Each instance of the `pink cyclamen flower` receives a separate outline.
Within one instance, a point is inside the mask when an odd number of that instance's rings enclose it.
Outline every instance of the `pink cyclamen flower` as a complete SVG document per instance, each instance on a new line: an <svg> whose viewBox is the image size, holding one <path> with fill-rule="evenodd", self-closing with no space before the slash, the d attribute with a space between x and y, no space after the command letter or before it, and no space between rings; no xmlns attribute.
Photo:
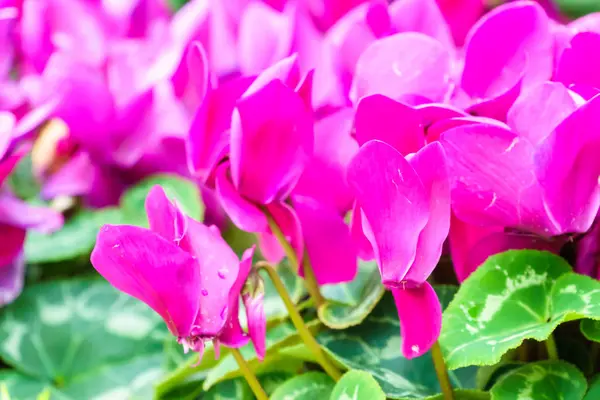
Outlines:
<svg viewBox="0 0 600 400"><path fill-rule="evenodd" d="M402 350L405 357L412 358L425 354L437 339L441 328L441 307L434 290L426 280L438 263L450 224L450 188L443 147L438 143L429 144L415 154L406 158L388 144L376 140L365 143L348 167L348 179L355 191L357 202L363 216L363 229L373 248L380 270L383 283L394 295L401 325L403 339Z"/></svg>
<svg viewBox="0 0 600 400"><path fill-rule="evenodd" d="M251 268L253 248L247 250L240 261L215 228L206 226L184 215L175 203L171 203L160 186L155 186L145 200L150 229L124 225L119 226L105 225L100 231L91 259L95 269L116 288L146 303L164 319L170 331L185 348L198 352L202 358L205 341L212 340L215 347L221 343L229 347L239 348L250 340L240 327L238 316L240 294ZM255 334L256 329L264 333L264 313L260 312L260 303L249 306L246 300L250 332L259 358L264 357L264 335Z"/></svg>

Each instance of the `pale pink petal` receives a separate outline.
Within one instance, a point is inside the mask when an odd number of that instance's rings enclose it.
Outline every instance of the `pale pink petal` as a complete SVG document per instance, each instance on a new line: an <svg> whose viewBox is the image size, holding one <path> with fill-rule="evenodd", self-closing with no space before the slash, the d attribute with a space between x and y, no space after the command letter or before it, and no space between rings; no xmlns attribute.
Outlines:
<svg viewBox="0 0 600 400"><path fill-rule="evenodd" d="M351 233L355 245L358 250L358 254L361 259L366 260L371 260L375 259L375 255L373 249L373 247L366 236L364 232L362 224L363 216L361 211L356 202L355 203L352 210L352 217L350 225Z"/></svg>
<svg viewBox="0 0 600 400"><path fill-rule="evenodd" d="M49 234L61 228L63 224L63 216L58 212L48 207L34 206L27 203L11 195L5 194L0 197L0 224L7 224L24 229L34 229L42 233Z"/></svg>
<svg viewBox="0 0 600 400"><path fill-rule="evenodd" d="M454 44L449 27L445 20L435 0L400 0L392 3L389 7L389 11L392 25L397 32L419 32L427 35L437 40L448 48L454 47Z"/></svg>

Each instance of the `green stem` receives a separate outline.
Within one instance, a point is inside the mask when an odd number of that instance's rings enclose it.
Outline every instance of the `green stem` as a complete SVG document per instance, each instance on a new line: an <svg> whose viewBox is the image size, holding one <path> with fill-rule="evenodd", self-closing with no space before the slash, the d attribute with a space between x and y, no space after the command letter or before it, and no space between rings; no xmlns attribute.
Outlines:
<svg viewBox="0 0 600 400"><path fill-rule="evenodd" d="M232 353L243 375L253 392L257 400L268 400L268 397L265 392L260 383L250 368L247 363L238 349L231 349L231 353Z"/></svg>
<svg viewBox="0 0 600 400"><path fill-rule="evenodd" d="M545 343L548 355L548 359L551 360L555 361L559 359L556 344L554 338L552 334L550 334L550 336L546 339Z"/></svg>
<svg viewBox="0 0 600 400"><path fill-rule="evenodd" d="M454 399L452 386L451 386L447 369L443 356L439 342L436 341L431 350L434 366L443 395L445 400L452 400Z"/></svg>
<svg viewBox="0 0 600 400"><path fill-rule="evenodd" d="M274 267L265 262L257 262L256 268L263 269L267 272L287 309L290 317L293 323L306 346L312 351L317 361L329 376L336 381L340 379L342 374L329 360L318 343L313 336L295 306L277 272Z"/></svg>
<svg viewBox="0 0 600 400"><path fill-rule="evenodd" d="M308 255L306 251L305 251L302 262L302 265L304 273L304 282L307 290L314 302L317 309L326 302L321 293ZM267 217L268 223L271 230L282 247L290 263L295 266L298 271L300 268L297 255L291 245L286 238L284 234L270 213L265 209L264 211Z"/></svg>

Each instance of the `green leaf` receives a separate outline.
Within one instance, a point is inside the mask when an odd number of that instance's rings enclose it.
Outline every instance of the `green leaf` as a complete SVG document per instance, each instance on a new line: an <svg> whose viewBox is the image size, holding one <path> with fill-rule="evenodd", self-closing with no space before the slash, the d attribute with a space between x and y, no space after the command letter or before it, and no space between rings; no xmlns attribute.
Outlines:
<svg viewBox="0 0 600 400"><path fill-rule="evenodd" d="M333 388L335 383L329 376L321 372L309 372L292 378L281 385L271 395L270 400L306 400L327 399Z"/></svg>
<svg viewBox="0 0 600 400"><path fill-rule="evenodd" d="M163 359L162 354L157 353L144 356L132 358L122 363L103 365L92 372L79 376L61 390L73 399L144 399L151 398L154 391L153 383L165 374L161 367Z"/></svg>
<svg viewBox="0 0 600 400"><path fill-rule="evenodd" d="M454 299L444 314L442 329L439 341L445 353L445 359L449 370L470 365L491 365L497 363L505 352L519 346L525 338L531 338L539 341L544 340L565 317L565 314L573 304L572 299L555 299L559 302L553 307L552 294L554 285L560 276L570 272L570 266L560 257L550 253L530 250L513 250L490 257L463 283ZM558 293L558 297L564 297L564 293Z"/></svg>
<svg viewBox="0 0 600 400"><path fill-rule="evenodd" d="M532 399L565 400L582 400L587 390L587 382L582 372L572 365L564 362L543 361L535 363L528 364L505 375L492 387L491 392L493 400L528 400Z"/></svg>
<svg viewBox="0 0 600 400"><path fill-rule="evenodd" d="M55 281L29 286L15 302L5 308L0 316L0 357L18 370L43 380L51 380L61 387L71 382L75 377L82 376L105 364L118 363L140 355L160 353L167 333L165 324L159 316L143 303L116 290L103 280L79 279L66 281Z"/></svg>
<svg viewBox="0 0 600 400"><path fill-rule="evenodd" d="M14 194L22 199L30 199L36 197L40 190L40 186L33 174L31 153L29 152L20 160L11 174L8 179L8 182Z"/></svg>
<svg viewBox="0 0 600 400"><path fill-rule="evenodd" d="M276 364L284 358L277 353L279 349L296 344L300 341L299 336L294 326L290 322L286 321L273 327L267 331L266 342L267 355L261 363L257 358L254 348L250 343L239 350L252 369L257 373L264 372L272 369L270 364ZM207 390L217 383L229 379L236 377L241 376L241 372L232 354L227 354L226 356L222 356L220 362L208 372L204 385L204 389ZM303 364L299 361L293 362L293 359L287 358L287 369L293 371L297 366ZM318 321L310 325L314 329ZM281 370L286 370L286 368L281 368Z"/></svg>
<svg viewBox="0 0 600 400"><path fill-rule="evenodd" d="M590 384L589 389L587 393L584 398L584 400L595 400L600 399L600 375L599 375L592 379L592 380Z"/></svg>
<svg viewBox="0 0 600 400"><path fill-rule="evenodd" d="M297 375L296 373L289 371L270 371L272 372L264 373L258 376L258 379L261 385L267 394L270 395L280 386L291 378Z"/></svg>
<svg viewBox="0 0 600 400"><path fill-rule="evenodd" d="M600 11L600 3L596 0L555 0L556 4L558 5L561 12L571 17L580 17L591 13Z"/></svg>
<svg viewBox="0 0 600 400"><path fill-rule="evenodd" d="M247 384L244 379L233 379L217 384L209 390L202 396L202 400L253 400L254 397L250 388Z"/></svg>
<svg viewBox="0 0 600 400"><path fill-rule="evenodd" d="M400 326L394 301L391 294L386 294L373 311L361 324L344 330L324 331L318 335L317 339L332 357L347 368L364 370L372 375L378 382L388 398L398 399L403 398L421 398L438 394L440 390L430 354L410 360L405 359L401 353L401 341ZM475 388L475 380L476 368L468 368L450 372L450 378L456 388ZM449 303L457 289L453 286L439 286L435 288L441 302L444 307Z"/></svg>
<svg viewBox="0 0 600 400"><path fill-rule="evenodd" d="M170 200L175 199L185 214L196 220L201 221L204 213L204 207L198 187L194 182L188 180L177 176L160 174L150 177L140 182L126 191L122 196L120 201L125 223L144 227L148 227L148 222L145 210L145 201L148 194L152 187L159 184L165 191Z"/></svg>
<svg viewBox="0 0 600 400"><path fill-rule="evenodd" d="M324 324L333 329L342 329L360 324L374 308L383 296L385 290L382 284L377 265L375 262L365 262L360 265L358 273L355 279L348 283L333 285L324 285L321 291L328 301L320 307L318 311L319 317Z"/></svg>
<svg viewBox="0 0 600 400"><path fill-rule="evenodd" d="M332 393L331 392L330 400L385 400L386 398L385 394L375 379L367 372L356 370L352 370L343 375L341 379L336 383Z"/></svg>
<svg viewBox="0 0 600 400"><path fill-rule="evenodd" d="M596 342L600 342L600 320L583 319L580 324L580 329L582 333L588 340Z"/></svg>
<svg viewBox="0 0 600 400"><path fill-rule="evenodd" d="M80 258L88 258L95 244L98 232L102 225L109 223L119 223L121 218L119 210L115 208L105 208L97 210L81 210L67 220L61 229L51 234L43 234L33 231L28 231L25 246L25 258L28 263L43 263L58 262Z"/></svg>
<svg viewBox="0 0 600 400"><path fill-rule="evenodd" d="M53 387L50 383L25 376L14 370L2 370L0 373L0 385L4 385L10 400L29 400L34 399L46 391L50 392L52 400L69 400L69 398L61 393ZM4 400L1 394L0 395L0 400Z"/></svg>
<svg viewBox="0 0 600 400"><path fill-rule="evenodd" d="M453 400L488 400L491 398L489 393L484 391L465 389L458 389L453 391ZM428 397L423 400L445 400L444 394L439 394L435 396Z"/></svg>

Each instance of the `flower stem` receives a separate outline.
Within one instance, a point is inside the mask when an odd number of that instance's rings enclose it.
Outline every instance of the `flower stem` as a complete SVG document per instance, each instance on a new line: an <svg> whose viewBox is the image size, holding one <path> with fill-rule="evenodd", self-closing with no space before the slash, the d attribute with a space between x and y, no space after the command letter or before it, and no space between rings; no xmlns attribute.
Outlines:
<svg viewBox="0 0 600 400"><path fill-rule="evenodd" d="M451 386L446 365L443 356L440 345L437 340L431 349L434 366L443 395L445 400L452 400L454 399L452 386Z"/></svg>
<svg viewBox="0 0 600 400"><path fill-rule="evenodd" d="M304 273L304 282L307 290L314 302L317 309L326 302L320 291L309 257L306 251L305 251L302 262L302 265ZM282 247L289 261L293 265L299 270L300 266L297 255L291 245L286 238L284 234L270 213L265 210L269 226L275 236Z"/></svg>
<svg viewBox="0 0 600 400"><path fill-rule="evenodd" d="M559 359L556 344L552 333L550 336L546 339L545 343L548 355L548 359L551 360L555 361Z"/></svg>
<svg viewBox="0 0 600 400"><path fill-rule="evenodd" d="M311 350L319 364L331 378L337 381L341 378L341 373L329 360L318 343L310 332L296 308L278 274L274 267L265 262L257 262L256 267L260 269L264 269L268 274L272 281L287 309L290 317L299 334L307 347Z"/></svg>
<svg viewBox="0 0 600 400"><path fill-rule="evenodd" d="M268 400L268 397L265 392L258 380L252 371L243 357L239 350L234 348L230 350L241 370L243 375L253 392L257 400Z"/></svg>

